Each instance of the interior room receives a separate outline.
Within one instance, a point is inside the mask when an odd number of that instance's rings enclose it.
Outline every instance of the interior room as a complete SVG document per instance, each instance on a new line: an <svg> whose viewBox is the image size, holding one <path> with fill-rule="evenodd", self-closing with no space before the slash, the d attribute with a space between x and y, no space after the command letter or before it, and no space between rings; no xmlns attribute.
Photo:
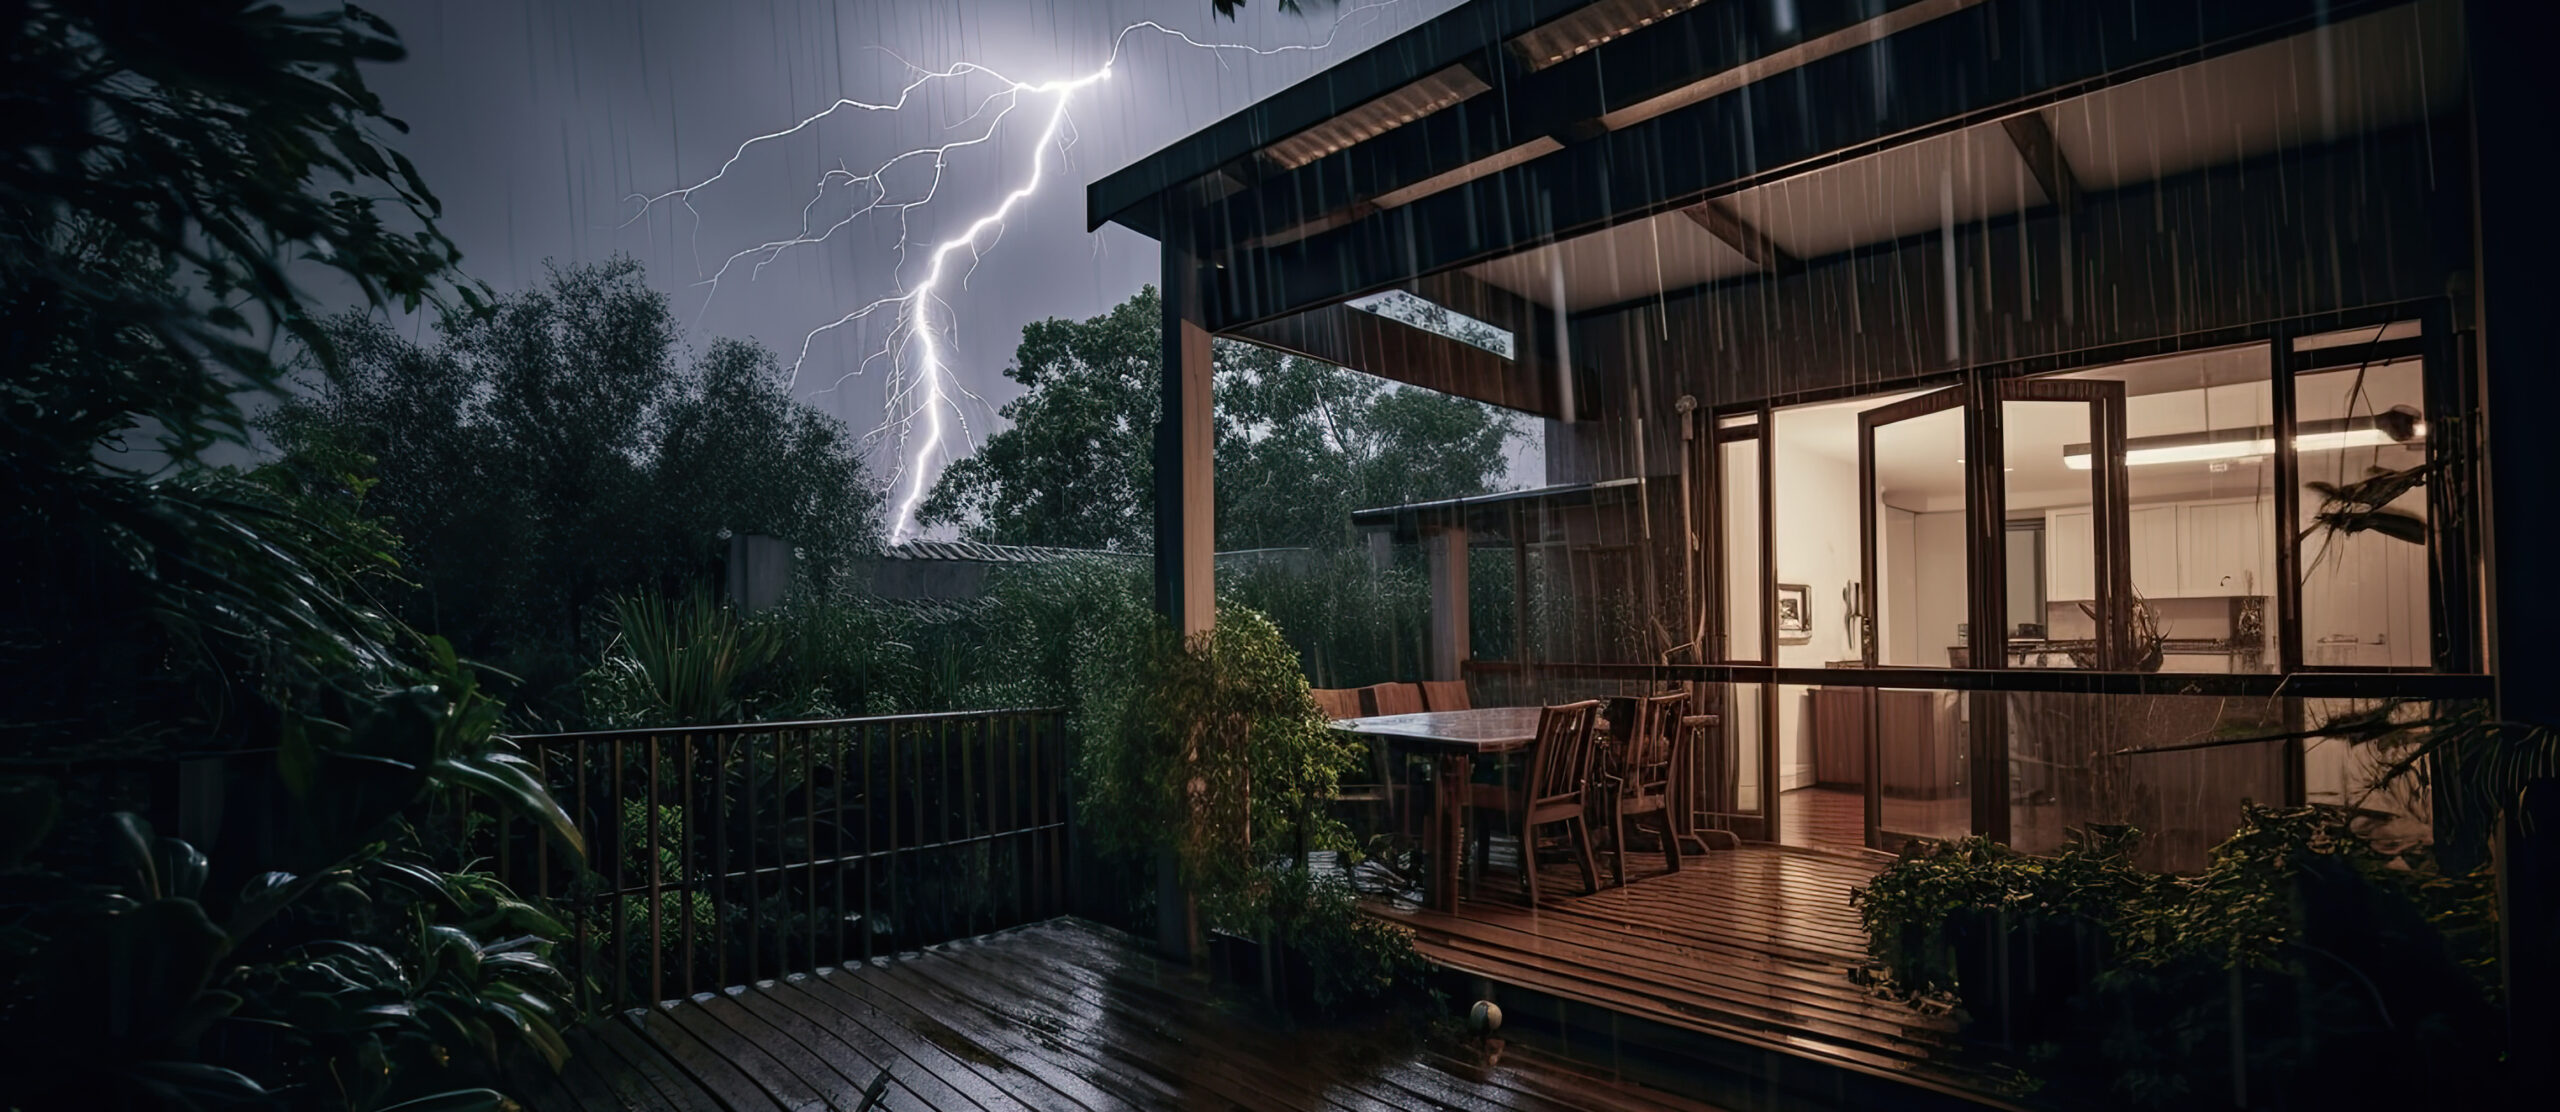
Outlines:
<svg viewBox="0 0 2560 1112"><path fill-rule="evenodd" d="M1964 408L1909 391L1781 409L1773 413L1774 580L1763 589L1753 568L1728 569L1728 593L1738 599L1769 593L1781 609L1777 665L1808 668L1861 666L1864 621L1874 620L1874 664L1887 667L1964 668L1975 651L2004 653L2006 668L2092 668L2099 582L2093 456L2095 404L2072 399L2001 402L2008 628L1987 639L1968 629ZM2031 381L2121 383L2125 397L2126 517L2137 663L2144 671L2273 672L2279 663L2273 622L2277 549L2271 347L2256 343L2078 370ZM2422 667L2427 663L2428 586L2425 548L2380 528L2328 529L2318 484L2338 485L2423 462L2426 434L2419 360L2411 358L2297 376L2296 448L2306 486L2301 502L2304 658L2309 666ZM1937 836L1965 831L1968 704L1954 692L1798 685L1781 688L1777 711L1779 787L1809 816L1863 790L1868 697L1877 699L1886 830ZM1875 589L1864 593L1860 499L1876 498ZM2314 750L2313 791L2344 781L2343 754ZM1860 473L1861 415L1875 413L1872 478ZM2422 487L2386 508L2423 519ZM2039 791L2038 776L2013 775L2019 793ZM2377 339L2371 328L2344 342Z"/></svg>

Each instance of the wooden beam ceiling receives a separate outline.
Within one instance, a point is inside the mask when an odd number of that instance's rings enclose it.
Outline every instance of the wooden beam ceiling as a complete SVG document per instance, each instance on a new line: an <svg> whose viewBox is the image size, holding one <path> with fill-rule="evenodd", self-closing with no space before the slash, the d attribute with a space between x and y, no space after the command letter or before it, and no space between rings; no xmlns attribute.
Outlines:
<svg viewBox="0 0 2560 1112"><path fill-rule="evenodd" d="M1791 273L1801 268L1801 261L1779 247L1764 233L1749 224L1718 200L1710 200L1679 210L1709 233L1764 270L1773 273Z"/></svg>
<svg viewBox="0 0 2560 1112"><path fill-rule="evenodd" d="M1306 308L1718 197L1815 168L1997 119L2400 3L2407 0L2237 0L2166 10L2139 0L2005 0L1974 6L1807 64L1780 79L1823 96L1718 96L1287 244L1254 249L1243 244L1267 228L1293 226L1362 197L1345 195L1420 177L1520 132L1551 134L1556 120L1541 118L1572 96L1485 96L1405 126L1393 142L1362 144L1192 214L1204 243L1232 245L1210 287L1211 327L1222 330ZM1544 71L1543 79L1622 59L1615 51L1716 50L1718 39L1691 40L1686 29L1706 30L1731 6L1708 5ZM1878 61L1883 55L1967 59L1963 67L1918 72ZM1676 67L1668 58L1649 76L1727 68L1692 57ZM1630 69L1614 66L1584 78L1621 77ZM1570 119L1588 118L1583 105L1561 105Z"/></svg>
<svg viewBox="0 0 2560 1112"><path fill-rule="evenodd" d="M2029 112L2002 120L2004 130L2048 198L2067 215L2077 210L2081 191L2074 173L2041 112Z"/></svg>

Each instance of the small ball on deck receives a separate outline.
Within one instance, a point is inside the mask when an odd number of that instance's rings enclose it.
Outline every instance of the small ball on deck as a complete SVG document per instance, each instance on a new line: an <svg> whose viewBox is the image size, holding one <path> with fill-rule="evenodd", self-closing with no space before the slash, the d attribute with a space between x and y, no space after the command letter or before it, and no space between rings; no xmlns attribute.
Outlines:
<svg viewBox="0 0 2560 1112"><path fill-rule="evenodd" d="M1468 1019L1470 1030L1479 1033L1489 1033L1499 1029L1504 1019L1500 1007L1491 1001L1479 1000L1472 1005Z"/></svg>

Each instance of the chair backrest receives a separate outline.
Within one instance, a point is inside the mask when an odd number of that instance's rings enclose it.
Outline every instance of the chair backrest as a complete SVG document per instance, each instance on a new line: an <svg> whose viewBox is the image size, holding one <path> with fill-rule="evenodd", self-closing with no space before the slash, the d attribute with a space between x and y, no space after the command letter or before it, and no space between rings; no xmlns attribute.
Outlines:
<svg viewBox="0 0 2560 1112"><path fill-rule="evenodd" d="M1408 683L1383 683L1359 689L1364 713L1371 716L1419 713L1426 710L1419 685Z"/></svg>
<svg viewBox="0 0 2560 1112"><path fill-rule="evenodd" d="M1362 717L1362 702L1360 689L1336 689L1314 688L1311 692L1322 714L1329 720L1337 720Z"/></svg>
<svg viewBox="0 0 2560 1112"><path fill-rule="evenodd" d="M1625 735L1629 742L1626 757L1631 769L1653 768L1671 762L1674 740L1681 731L1688 696L1684 693L1672 693L1635 699L1636 720Z"/></svg>
<svg viewBox="0 0 2560 1112"><path fill-rule="evenodd" d="M1529 799L1531 806L1580 798L1588 775L1594 730L1601 703L1595 699L1581 702L1542 708L1530 764Z"/></svg>
<svg viewBox="0 0 2560 1112"><path fill-rule="evenodd" d="M1425 681L1420 684L1423 703L1429 711L1465 710L1472 709L1467 686L1464 681Z"/></svg>

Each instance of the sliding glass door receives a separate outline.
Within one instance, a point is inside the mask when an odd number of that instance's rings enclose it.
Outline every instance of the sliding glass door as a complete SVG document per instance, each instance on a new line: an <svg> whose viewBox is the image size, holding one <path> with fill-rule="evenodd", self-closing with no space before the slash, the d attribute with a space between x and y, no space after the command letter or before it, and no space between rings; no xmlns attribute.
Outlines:
<svg viewBox="0 0 2560 1112"><path fill-rule="evenodd" d="M1958 386L1867 409L1859 414L1861 568L1860 653L1866 668L1942 669L1967 666L1970 584L1977 556L1970 535L1975 499L1966 463L1977 417L1966 404L1969 390ZM1908 837L1957 837L1971 830L1969 748L1960 694L1935 689L1870 687L1831 695L1835 707L1854 701L1863 713L1865 834L1867 845L1884 848Z"/></svg>
<svg viewBox="0 0 2560 1112"><path fill-rule="evenodd" d="M2090 381L2008 380L1942 389L1876 406L1858 413L1861 583L1850 601L1857 609L1860 663L1870 669L2143 668L2140 646L2158 649L2129 586L2122 383ZM2017 791L2046 792L2075 772L2014 745L2007 697L1934 688L1870 687L1831 695L1836 708L1863 717L1865 830L1870 845L1887 848L1910 836L1949 837L1975 831L2007 836Z"/></svg>

